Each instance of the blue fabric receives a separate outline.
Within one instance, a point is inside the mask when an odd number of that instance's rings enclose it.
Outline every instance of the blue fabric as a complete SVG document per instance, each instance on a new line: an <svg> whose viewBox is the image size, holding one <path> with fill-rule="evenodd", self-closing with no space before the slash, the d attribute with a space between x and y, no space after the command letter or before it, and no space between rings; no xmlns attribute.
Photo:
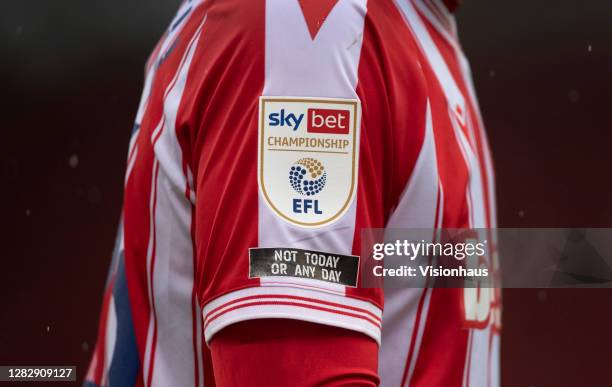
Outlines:
<svg viewBox="0 0 612 387"><path fill-rule="evenodd" d="M120 386L132 387L135 385L140 367L140 362L138 354L127 284L127 279L125 271L125 261L123 251L121 251L119 259L113 292L117 322L116 342L109 370L108 378L109 386L114 387Z"/></svg>

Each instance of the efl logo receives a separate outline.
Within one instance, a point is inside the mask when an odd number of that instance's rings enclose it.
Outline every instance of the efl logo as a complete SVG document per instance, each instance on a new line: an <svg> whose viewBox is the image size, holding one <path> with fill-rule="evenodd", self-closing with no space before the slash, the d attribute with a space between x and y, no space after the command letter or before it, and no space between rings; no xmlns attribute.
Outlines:
<svg viewBox="0 0 612 387"><path fill-rule="evenodd" d="M355 99L339 99L319 97L261 96L260 101L258 155L258 181L261 194L270 210L280 218L296 226L307 227L321 227L340 219L349 209L354 199L357 184L360 117L360 102Z"/></svg>
<svg viewBox="0 0 612 387"><path fill-rule="evenodd" d="M307 110L308 117L307 122L308 126L307 131L311 133L340 134L349 134L349 110L323 109L316 109L312 108Z"/></svg>

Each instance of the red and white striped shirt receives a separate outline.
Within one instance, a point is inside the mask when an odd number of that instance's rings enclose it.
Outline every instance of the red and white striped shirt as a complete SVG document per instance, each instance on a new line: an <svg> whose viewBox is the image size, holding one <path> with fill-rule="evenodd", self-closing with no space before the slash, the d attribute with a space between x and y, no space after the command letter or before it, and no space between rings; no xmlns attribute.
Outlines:
<svg viewBox="0 0 612 387"><path fill-rule="evenodd" d="M147 63L145 85L129 150L122 223L104 301L96 350L86 379L94 385L201 386L212 379L206 344L218 331L233 323L258 318L291 318L341 327L364 333L380 343L380 377L382 386L495 386L499 384L500 294L493 292L484 318L467 313L472 301L461 289L366 289L340 282L279 275L252 275L248 249L289 248L359 257L363 228L494 228L496 221L492 164L467 62L458 43L454 18L439 0L223 0L213 1L185 0Z"/></svg>

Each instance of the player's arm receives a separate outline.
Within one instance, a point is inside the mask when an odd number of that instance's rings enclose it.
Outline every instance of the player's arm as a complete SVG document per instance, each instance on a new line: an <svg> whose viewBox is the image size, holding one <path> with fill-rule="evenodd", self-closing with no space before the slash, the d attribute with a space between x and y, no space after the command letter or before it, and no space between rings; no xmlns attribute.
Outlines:
<svg viewBox="0 0 612 387"><path fill-rule="evenodd" d="M260 319L246 321L231 325L218 332L210 343L216 385L221 387L230 386L344 386L372 387L378 385L377 366L378 345L374 340L360 333L347 329L289 319Z"/></svg>
<svg viewBox="0 0 612 387"><path fill-rule="evenodd" d="M216 382L219 386L322 385L376 385L378 348L382 311L381 291L360 288L358 274L360 270L360 227L381 216L361 187L359 167L365 154L360 156L361 104L357 94L357 76L365 16L365 1L337 2L326 10L311 7L315 2L280 1L225 1L211 4L192 66L191 86L197 90L186 92L183 103L196 113L191 124L199 129L192 134L196 216L195 233L199 281L198 296L203 308L203 326L206 342L210 346Z"/></svg>

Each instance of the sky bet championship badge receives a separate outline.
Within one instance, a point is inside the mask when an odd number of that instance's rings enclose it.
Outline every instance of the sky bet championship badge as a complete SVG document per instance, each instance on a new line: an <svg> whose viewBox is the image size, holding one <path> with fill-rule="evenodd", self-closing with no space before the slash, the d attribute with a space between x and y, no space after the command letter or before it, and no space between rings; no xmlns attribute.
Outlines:
<svg viewBox="0 0 612 387"><path fill-rule="evenodd" d="M296 97L261 97L259 109L259 171L258 176L261 192L270 208L280 217L293 224L306 227L318 227L334 222L347 210L355 195L357 179L359 140L360 105L358 100Z"/></svg>

